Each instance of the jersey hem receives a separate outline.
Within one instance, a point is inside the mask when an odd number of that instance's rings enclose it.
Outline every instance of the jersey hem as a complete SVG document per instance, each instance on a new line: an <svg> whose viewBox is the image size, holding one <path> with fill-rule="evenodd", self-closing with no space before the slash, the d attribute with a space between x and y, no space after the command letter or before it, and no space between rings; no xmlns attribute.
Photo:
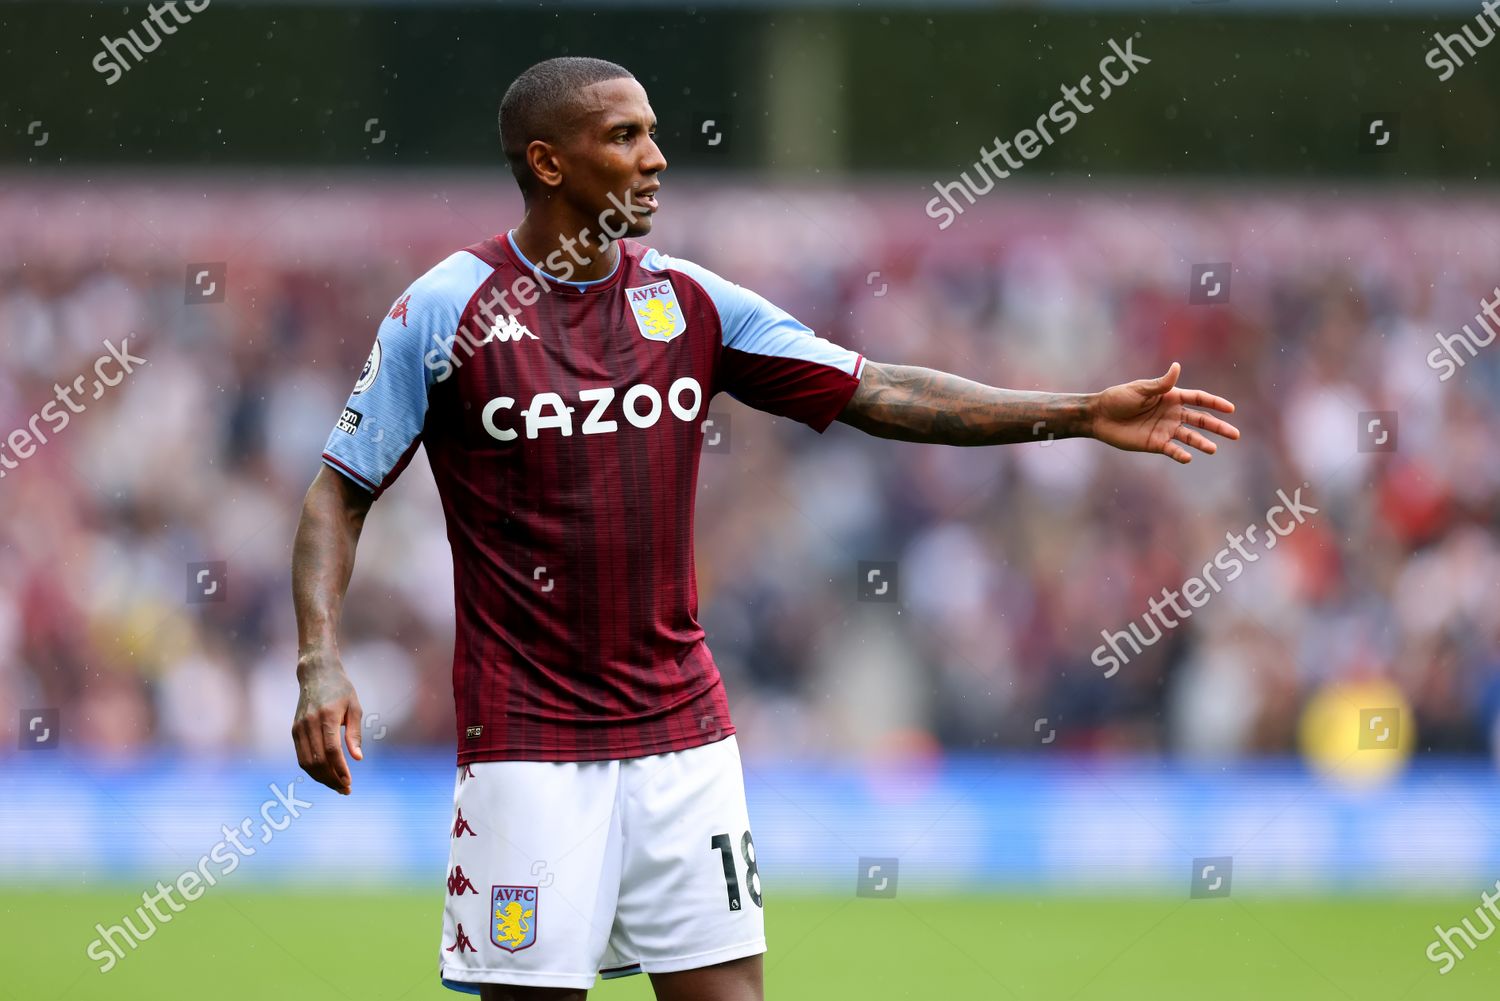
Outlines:
<svg viewBox="0 0 1500 1001"><path fill-rule="evenodd" d="M639 965L645 973L672 973L714 965L768 952L764 936L756 939L704 952L658 960L641 960Z"/></svg>
<svg viewBox="0 0 1500 1001"><path fill-rule="evenodd" d="M321 456L324 462L348 478L354 480L357 485L372 493L379 493L379 488L364 476L330 453L324 452Z"/></svg>
<svg viewBox="0 0 1500 1001"><path fill-rule="evenodd" d="M571 752L537 748L471 748L457 751L457 766L490 761L574 762L623 760L689 749L719 742L737 733L731 723L708 734L642 743L626 750L595 753Z"/></svg>
<svg viewBox="0 0 1500 1001"><path fill-rule="evenodd" d="M440 980L443 986L458 992L479 996L479 984L502 984L587 990L594 987L597 974L582 975L578 974L492 969L457 968L454 973L467 979L460 980L450 974L450 969L445 963L440 971Z"/></svg>
<svg viewBox="0 0 1500 1001"><path fill-rule="evenodd" d="M858 354L847 393L833 399L838 403L836 408L830 408L830 412L826 419L821 419L816 423L808 422L808 426L820 434L824 433L831 424L835 422L842 413L861 385L861 374L865 358L862 354Z"/></svg>

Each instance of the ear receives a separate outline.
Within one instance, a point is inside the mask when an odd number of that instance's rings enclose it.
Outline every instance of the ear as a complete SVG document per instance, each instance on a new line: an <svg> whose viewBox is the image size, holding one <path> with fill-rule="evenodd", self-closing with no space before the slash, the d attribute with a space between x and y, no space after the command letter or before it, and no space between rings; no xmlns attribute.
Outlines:
<svg viewBox="0 0 1500 1001"><path fill-rule="evenodd" d="M554 189L560 187L562 180L561 166L555 148L550 144L542 140L533 140L528 146L526 152L527 163L540 184L544 187Z"/></svg>

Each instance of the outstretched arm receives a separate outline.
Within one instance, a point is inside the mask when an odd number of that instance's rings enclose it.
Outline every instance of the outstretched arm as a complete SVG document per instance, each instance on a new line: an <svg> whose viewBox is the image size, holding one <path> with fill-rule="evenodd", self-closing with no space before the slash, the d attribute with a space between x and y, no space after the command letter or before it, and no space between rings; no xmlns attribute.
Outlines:
<svg viewBox="0 0 1500 1001"><path fill-rule="evenodd" d="M1175 361L1164 376L1114 386L1095 394L1064 394L1018 391L987 386L951 374L919 367L877 364L866 359L859 388L838 419L869 434L887 439L964 446L994 445L1054 438L1092 437L1123 450L1160 452L1183 464L1192 461L1186 444L1211 455L1218 447L1195 427L1235 440L1240 432L1233 426L1190 405L1232 414L1235 408L1229 401L1205 392L1174 388L1181 368Z"/></svg>

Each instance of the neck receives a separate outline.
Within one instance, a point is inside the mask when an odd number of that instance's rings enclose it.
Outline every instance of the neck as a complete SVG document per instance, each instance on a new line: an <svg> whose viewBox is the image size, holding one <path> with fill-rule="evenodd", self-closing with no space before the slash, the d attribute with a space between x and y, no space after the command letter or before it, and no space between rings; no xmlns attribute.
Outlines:
<svg viewBox="0 0 1500 1001"><path fill-rule="evenodd" d="M529 210L514 232L515 243L523 255L550 276L569 281L586 282L605 278L614 270L620 251L615 241L610 241L593 227L573 219L564 219L545 212Z"/></svg>

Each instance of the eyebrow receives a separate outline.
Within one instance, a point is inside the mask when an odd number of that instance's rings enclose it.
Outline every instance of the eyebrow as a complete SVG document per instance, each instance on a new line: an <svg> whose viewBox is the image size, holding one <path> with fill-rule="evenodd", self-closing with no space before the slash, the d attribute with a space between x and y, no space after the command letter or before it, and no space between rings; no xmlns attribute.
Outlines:
<svg viewBox="0 0 1500 1001"><path fill-rule="evenodd" d="M621 129L633 129L641 127L639 121L635 120L621 120L609 125L606 130L609 134ZM657 128L658 122L654 119L650 123L649 130L653 130Z"/></svg>

